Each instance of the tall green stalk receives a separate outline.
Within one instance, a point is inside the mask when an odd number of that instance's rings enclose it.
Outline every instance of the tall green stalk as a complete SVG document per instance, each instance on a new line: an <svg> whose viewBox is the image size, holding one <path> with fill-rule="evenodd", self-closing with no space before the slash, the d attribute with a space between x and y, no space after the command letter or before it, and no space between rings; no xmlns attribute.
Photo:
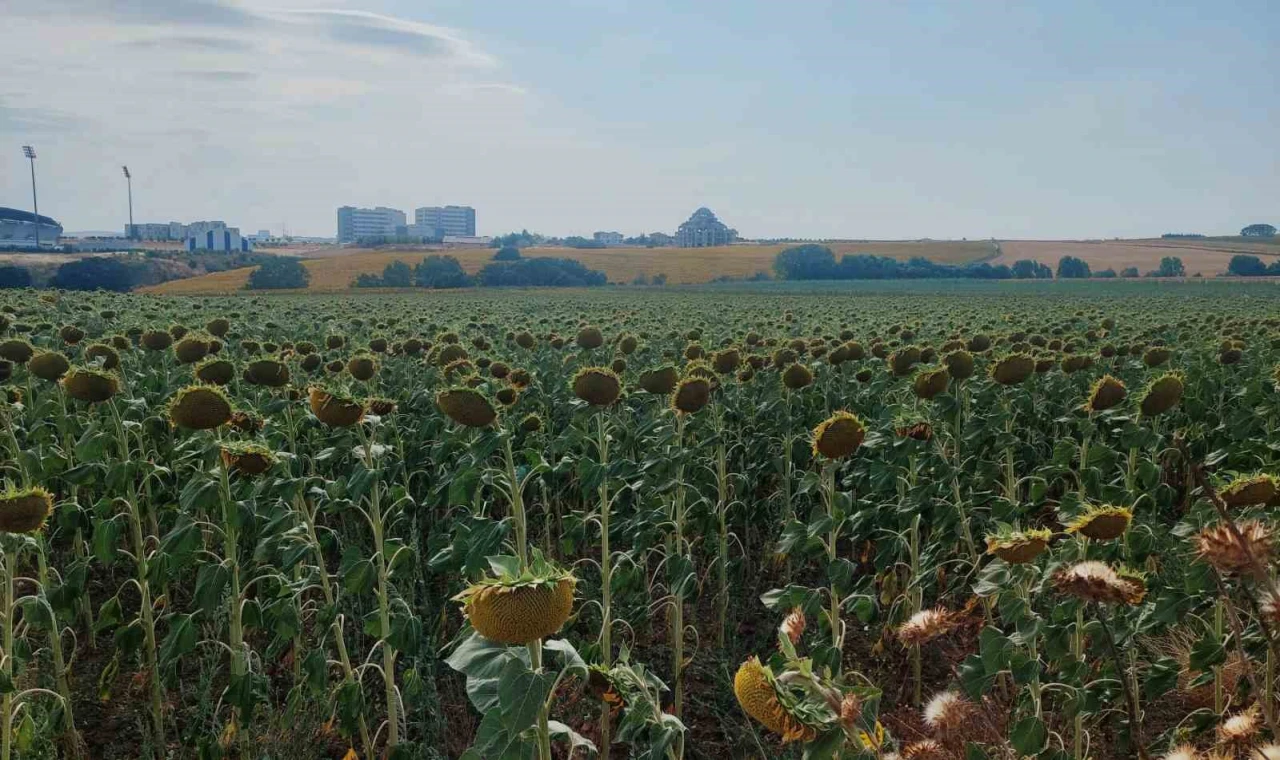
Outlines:
<svg viewBox="0 0 1280 760"><path fill-rule="evenodd" d="M609 443L605 414L602 410L597 417L597 449L601 471L599 492L601 539L601 574L602 620L600 637L602 666L607 670L612 667L611 631L612 627L612 561L610 541L610 524L611 508L608 481ZM611 752L611 724L610 705L604 704L601 710L600 728L601 732L601 743L599 754L601 760L609 760Z"/></svg>
<svg viewBox="0 0 1280 760"><path fill-rule="evenodd" d="M684 606L685 598L684 577L673 591L670 615L670 644L672 653L674 674L673 693L673 714L680 719L683 713L684 669ZM671 513L675 557L686 558L684 532L686 515L685 466L685 459L683 451L686 415L678 412L676 416L676 455L678 459L676 474L676 489Z"/></svg>
<svg viewBox="0 0 1280 760"><path fill-rule="evenodd" d="M218 456L224 544L224 560L228 566L230 585L228 602L230 661L232 678L245 678L248 670L243 631L240 568L238 557L239 529L235 503L232 497L228 465L224 458ZM249 728L238 707L234 709L234 719L237 730L237 736L242 756L249 756Z"/></svg>
<svg viewBox="0 0 1280 760"><path fill-rule="evenodd" d="M14 622L15 607L14 602L14 577L16 572L17 544L6 536L0 536L4 543L4 558L3 593L3 606L0 611L3 615L3 625L0 640L3 647L0 651L0 672L6 681L11 681L13 670ZM13 731L12 722L14 693L7 690L0 698L0 754L0 760L9 760L12 756L12 745Z"/></svg>
<svg viewBox="0 0 1280 760"><path fill-rule="evenodd" d="M373 535L377 574L377 585L376 589L381 636L382 666L387 707L388 732L387 751L392 751L399 743L399 704L398 691L395 684L395 671L396 649L389 643L390 629L389 567L385 551L385 538L386 522L382 513L381 498L381 488L374 455L372 437L366 434L362 426L358 425L363 445L363 464L373 475L370 491L368 518Z"/></svg>
<svg viewBox="0 0 1280 760"><path fill-rule="evenodd" d="M74 759L82 756L80 737L75 727L74 715L68 670L63 651L61 637L61 629L56 612L50 607L46 610L50 620L50 648L55 686L58 694L62 697L64 716L64 732L69 755ZM46 542L43 534L34 535L37 554L37 566L38 580L42 593L46 593L49 585L49 573Z"/></svg>

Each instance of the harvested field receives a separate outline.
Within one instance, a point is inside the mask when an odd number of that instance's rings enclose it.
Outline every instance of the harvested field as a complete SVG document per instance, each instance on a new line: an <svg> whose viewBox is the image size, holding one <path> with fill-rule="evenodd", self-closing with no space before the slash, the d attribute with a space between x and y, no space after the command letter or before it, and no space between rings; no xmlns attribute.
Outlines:
<svg viewBox="0 0 1280 760"><path fill-rule="evenodd" d="M1142 274L1157 269L1163 256L1176 256L1181 258L1189 276L1197 274L1207 277L1216 276L1224 272L1232 256L1243 253L1262 257L1280 254L1280 246L1263 243L1247 243L1182 240L1157 240L1101 241L1005 241L1001 243L1002 253L991 264L1012 264L1019 259L1031 259L1054 268L1061 257L1069 255L1084 259L1094 271L1111 268L1118 272L1127 267L1136 267Z"/></svg>
<svg viewBox="0 0 1280 760"><path fill-rule="evenodd" d="M603 271L611 282L629 283L641 273L649 277L664 273L671 284L705 283L719 276L748 277L762 271L771 272L774 256L791 244L772 244L692 249L672 248L616 248L600 249L532 248L524 250L525 257L549 256L572 258L591 268ZM493 257L494 249L408 250L323 249L323 257L306 261L312 277L310 290L318 292L344 291L360 273L380 273L385 266L396 259L414 265L428 254L439 253L456 256L468 272L475 273ZM991 254L991 244L985 241L872 241L828 243L836 255L864 253L904 260L919 256L938 262L956 264L980 260ZM225 293L242 289L251 270L241 269L156 286L148 292L172 294Z"/></svg>

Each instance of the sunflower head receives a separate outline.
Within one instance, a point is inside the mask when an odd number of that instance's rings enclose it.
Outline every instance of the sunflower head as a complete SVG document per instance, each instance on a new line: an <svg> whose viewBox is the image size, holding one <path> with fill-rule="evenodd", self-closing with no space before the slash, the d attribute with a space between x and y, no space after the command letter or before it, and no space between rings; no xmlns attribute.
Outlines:
<svg viewBox="0 0 1280 760"><path fill-rule="evenodd" d="M1127 394L1125 384L1121 381L1108 374L1098 379L1092 386L1084 407L1088 412L1098 412L1113 408L1123 402Z"/></svg>
<svg viewBox="0 0 1280 760"><path fill-rule="evenodd" d="M601 347L604 343L604 338L600 329L592 326L588 326L580 329L576 337L576 342L579 347L585 350L592 350Z"/></svg>
<svg viewBox="0 0 1280 760"><path fill-rule="evenodd" d="M925 400L930 400L946 391L950 380L950 375L947 369L943 368L921 370L916 375L913 382L912 389L916 397Z"/></svg>
<svg viewBox="0 0 1280 760"><path fill-rule="evenodd" d="M813 382L813 372L806 366L797 362L793 362L784 369L782 373L782 382L785 387L790 390L798 390L806 387Z"/></svg>
<svg viewBox="0 0 1280 760"><path fill-rule="evenodd" d="M1154 417L1169 411L1179 403L1182 397L1184 389L1184 383L1183 376L1179 373L1168 373L1148 383L1140 403L1140 411L1144 417Z"/></svg>
<svg viewBox="0 0 1280 760"><path fill-rule="evenodd" d="M1091 507L1067 525L1068 532L1077 533L1093 540L1111 540L1119 538L1128 530L1133 518L1132 510L1126 507L1107 505L1096 505Z"/></svg>
<svg viewBox="0 0 1280 760"><path fill-rule="evenodd" d="M485 638L505 644L518 645L536 641L559 632L571 614L576 580L573 575L543 560L536 561L524 572L505 572L472 585L453 598L463 603L463 611L474 629Z"/></svg>
<svg viewBox="0 0 1280 760"><path fill-rule="evenodd" d="M1045 529L1017 530L1009 529L986 537L987 554L994 555L1010 564L1025 564L1033 561L1047 548L1052 537L1052 532Z"/></svg>
<svg viewBox="0 0 1280 760"><path fill-rule="evenodd" d="M1280 485L1273 476L1265 474L1254 475L1237 477L1220 490L1220 497L1227 506L1234 507L1254 506L1268 503L1275 498L1280 490Z"/></svg>
<svg viewBox="0 0 1280 760"><path fill-rule="evenodd" d="M195 371L195 377L202 382L219 386L229 384L234 377L235 371L234 364L228 360L209 357L197 364Z"/></svg>
<svg viewBox="0 0 1280 760"><path fill-rule="evenodd" d="M357 380L364 382L371 380L378 371L378 363L372 356L366 355L358 355L351 358L347 363L346 368L349 374Z"/></svg>
<svg viewBox="0 0 1280 760"><path fill-rule="evenodd" d="M114 373L83 367L73 367L61 378L61 384L68 395L74 399L90 403L100 403L108 400L119 392L119 379Z"/></svg>
<svg viewBox="0 0 1280 760"><path fill-rule="evenodd" d="M206 385L195 385L180 390L169 403L168 416L172 426L193 430L208 430L217 428L231 420L233 413L231 403L219 388Z"/></svg>
<svg viewBox="0 0 1280 760"><path fill-rule="evenodd" d="M204 358L209 352L209 345L207 341L196 335L186 335L173 344L174 355L178 362L184 364L194 363Z"/></svg>
<svg viewBox="0 0 1280 760"><path fill-rule="evenodd" d="M967 724L974 711L974 704L957 691L944 691L933 696L922 711L925 724L930 730L943 737L963 737L966 732Z"/></svg>
<svg viewBox="0 0 1280 760"><path fill-rule="evenodd" d="M62 353L51 351L39 351L29 361L27 366L31 374L40 379L52 382L61 378L70 368L70 363Z"/></svg>
<svg viewBox="0 0 1280 760"><path fill-rule="evenodd" d="M618 376L612 370L602 367L587 367L578 371L571 383L573 393L581 400L595 407L608 407L617 402L621 393L621 382Z"/></svg>
<svg viewBox="0 0 1280 760"><path fill-rule="evenodd" d="M1036 363L1033 357L1024 353L1015 353L1004 357L992 365L990 369L990 377L1000 385L1010 386L1020 384L1030 377L1036 368Z"/></svg>
<svg viewBox="0 0 1280 760"><path fill-rule="evenodd" d="M946 634L955 628L961 622L955 614L944 608L933 608L923 610L915 614L897 628L896 634L901 643L905 646L910 646L922 644Z"/></svg>
<svg viewBox="0 0 1280 760"><path fill-rule="evenodd" d="M726 375L734 373L741 363L741 354L737 348L727 348L713 354L711 361L712 366L717 373L722 375Z"/></svg>
<svg viewBox="0 0 1280 760"><path fill-rule="evenodd" d="M671 403L673 409L682 414L693 414L699 411L709 403L712 389L709 381L703 377L692 376L681 379L676 386L673 394Z"/></svg>
<svg viewBox="0 0 1280 760"><path fill-rule="evenodd" d="M290 377L289 367L282 362L272 359L261 359L253 361L246 365L242 375L245 382L249 384L273 388L279 388L288 384Z"/></svg>
<svg viewBox="0 0 1280 760"><path fill-rule="evenodd" d="M753 656L741 665L734 677L734 692L738 702L745 712L772 732L781 736L784 742L798 741L805 742L814 740L818 735L817 729L807 724L783 701L779 687L770 669Z"/></svg>
<svg viewBox="0 0 1280 760"><path fill-rule="evenodd" d="M485 427L493 423L497 416L496 410L490 401L478 390L465 387L456 387L440 391L436 397L436 405L454 422L467 427L476 428Z"/></svg>
<svg viewBox="0 0 1280 760"><path fill-rule="evenodd" d="M1142 579L1131 574L1122 574L1103 563L1095 561L1084 561L1060 570L1054 577L1054 583L1060 592L1087 602L1091 602L1121 605L1135 605L1141 603L1146 593L1145 584Z"/></svg>
<svg viewBox="0 0 1280 760"><path fill-rule="evenodd" d="M308 402L312 413L323 423L332 427L350 427L362 421L365 411L364 405L354 399L320 387L314 386L309 389Z"/></svg>
<svg viewBox="0 0 1280 760"><path fill-rule="evenodd" d="M1234 533L1227 524L1221 524L1205 528L1194 539L1197 556L1223 574L1255 577L1260 568L1264 570L1269 564L1273 548L1274 533L1269 527L1257 519L1236 523L1235 527L1243 539L1243 543L1237 540Z"/></svg>
<svg viewBox="0 0 1280 760"><path fill-rule="evenodd" d="M815 456L820 455L829 459L843 459L855 453L865 439L866 431L865 425L857 416L845 411L838 411L815 428L813 435L813 452Z"/></svg>
<svg viewBox="0 0 1280 760"><path fill-rule="evenodd" d="M0 533L19 534L30 534L39 531L53 511L53 496L43 489L37 487L18 490L7 490L0 493Z"/></svg>
<svg viewBox="0 0 1280 760"><path fill-rule="evenodd" d="M968 350L958 349L944 355L943 361L952 377L962 381L972 376L975 371L975 364L973 356Z"/></svg>
<svg viewBox="0 0 1280 760"><path fill-rule="evenodd" d="M251 477L263 474L277 461L275 454L269 449L258 444L243 442L226 442L221 445L220 450L221 459L228 470L247 477Z"/></svg>

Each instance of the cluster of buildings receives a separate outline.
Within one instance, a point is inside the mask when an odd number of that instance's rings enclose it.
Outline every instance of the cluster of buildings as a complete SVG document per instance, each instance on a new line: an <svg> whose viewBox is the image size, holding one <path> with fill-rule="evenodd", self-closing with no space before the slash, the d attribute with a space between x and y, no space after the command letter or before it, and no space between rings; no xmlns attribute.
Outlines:
<svg viewBox="0 0 1280 760"><path fill-rule="evenodd" d="M131 224L125 226L125 237L130 240L145 241L182 241L186 249L190 251L202 250L230 252L235 251L249 251L253 249L253 241L248 237L242 236L239 228L228 226L224 221L199 221L186 224L178 222Z"/></svg>
<svg viewBox="0 0 1280 760"><path fill-rule="evenodd" d="M450 206L418 207L414 212L413 223L409 224L405 212L389 207L362 208L343 206L337 209L337 241L342 244L370 238L406 238L412 240L468 243L481 241L476 236L476 220L475 209L469 206Z"/></svg>

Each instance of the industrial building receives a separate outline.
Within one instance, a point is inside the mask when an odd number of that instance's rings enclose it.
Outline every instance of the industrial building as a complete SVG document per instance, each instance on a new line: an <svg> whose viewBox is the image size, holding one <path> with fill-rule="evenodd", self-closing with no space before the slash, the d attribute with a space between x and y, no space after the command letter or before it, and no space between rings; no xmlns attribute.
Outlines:
<svg viewBox="0 0 1280 760"><path fill-rule="evenodd" d="M56 246L63 231L62 225L50 217L16 209L0 207L0 248L20 247L25 248L35 248L38 241L40 248L52 248Z"/></svg>
<svg viewBox="0 0 1280 760"><path fill-rule="evenodd" d="M406 226L406 214L402 211L387 207L363 208L344 206L337 209L337 242L354 242L362 238L391 237L397 235L397 228Z"/></svg>
<svg viewBox="0 0 1280 760"><path fill-rule="evenodd" d="M252 242L242 236L239 229L234 227L228 227L224 222L216 221L196 222L187 225L186 246L188 251L204 250L229 252L242 251L249 251L253 249Z"/></svg>
<svg viewBox="0 0 1280 760"><path fill-rule="evenodd" d="M433 228L437 231L435 237L455 236L460 237L476 237L476 218L474 208L467 206L451 206L438 207L423 207L415 209L415 224L422 228Z"/></svg>

